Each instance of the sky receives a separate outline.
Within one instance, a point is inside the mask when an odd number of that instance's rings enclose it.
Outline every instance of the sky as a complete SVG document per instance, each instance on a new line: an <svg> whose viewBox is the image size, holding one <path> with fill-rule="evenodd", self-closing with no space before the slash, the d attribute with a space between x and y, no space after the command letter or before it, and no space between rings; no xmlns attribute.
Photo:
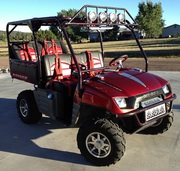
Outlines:
<svg viewBox="0 0 180 171"><path fill-rule="evenodd" d="M37 17L39 17L56 16L58 12L59 12L63 9L67 10L72 9L80 9L83 5L87 5L108 6L115 7L126 8L134 18L137 16L138 12L138 5L139 3L145 1L146 3L146 0L67 0L14 0L3 0L0 4L0 30L6 30L6 24L9 22L19 20L27 19ZM163 18L165 21L165 26L168 26L174 24L180 24L179 14L180 0L150 0L154 3L159 3L159 1L162 5L163 11Z"/></svg>

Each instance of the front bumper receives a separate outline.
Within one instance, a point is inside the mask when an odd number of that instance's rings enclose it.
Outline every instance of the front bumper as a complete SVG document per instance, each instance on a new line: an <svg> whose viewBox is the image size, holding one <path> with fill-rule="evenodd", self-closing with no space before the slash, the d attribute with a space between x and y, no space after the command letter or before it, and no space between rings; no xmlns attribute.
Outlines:
<svg viewBox="0 0 180 171"><path fill-rule="evenodd" d="M172 97L171 97L167 99L157 103L144 108L140 108L130 112L124 114L120 114L116 115L116 118L120 118L123 122L125 125L126 118L133 118L133 120L135 120L137 126L135 130L133 130L133 132L137 132L150 126L156 123L157 119L158 121L159 119L164 117L169 114L172 110L172 105L173 107L172 103L174 99L175 101L176 97L176 94L173 94ZM155 117L155 118L148 121L145 121L145 111L147 110L155 107L160 105L162 104L166 104L166 113L162 115Z"/></svg>

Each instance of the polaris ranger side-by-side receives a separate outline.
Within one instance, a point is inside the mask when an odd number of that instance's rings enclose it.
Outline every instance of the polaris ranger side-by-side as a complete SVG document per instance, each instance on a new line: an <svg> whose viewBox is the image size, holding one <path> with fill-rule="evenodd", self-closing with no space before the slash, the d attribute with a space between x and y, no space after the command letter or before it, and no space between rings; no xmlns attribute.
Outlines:
<svg viewBox="0 0 180 171"><path fill-rule="evenodd" d="M25 90L20 93L17 98L17 111L20 118L23 122L29 124L38 122L41 118L43 114L47 115L72 127L79 127L77 138L77 144L82 155L89 161L96 165L102 166L107 165L114 164L121 159L125 151L125 140L123 132L132 133L142 131L149 134L155 134L162 133L170 128L173 121L172 101L177 97L172 92L170 84L166 80L148 72L148 62L147 57L138 39L134 30L137 25L137 23L126 9L122 8L84 5L73 17L63 16L36 18L12 22L7 23L7 35L10 65L10 72L12 78L28 82L34 84L34 90ZM105 66L104 59L105 49L103 45L103 41L102 30L112 29L114 26L125 27L131 32L145 60L145 69L143 69L123 67L123 63L128 59L128 54L123 54L111 60L108 66ZM68 36L67 27L74 26L89 30L94 30L99 34L100 50L92 51L87 50L80 53L75 53ZM63 39L58 41L48 39L41 41L37 38L37 32L43 27L48 27L50 26L56 27ZM12 34L19 27L29 27L34 38L30 41L18 40L13 39Z"/></svg>

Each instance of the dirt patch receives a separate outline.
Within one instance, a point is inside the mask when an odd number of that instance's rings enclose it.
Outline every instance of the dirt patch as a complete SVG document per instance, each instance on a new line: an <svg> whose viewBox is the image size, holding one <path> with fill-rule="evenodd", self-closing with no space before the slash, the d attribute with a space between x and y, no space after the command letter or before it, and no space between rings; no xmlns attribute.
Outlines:
<svg viewBox="0 0 180 171"><path fill-rule="evenodd" d="M180 71L180 58L150 58L149 61L149 70L156 71ZM144 60L141 58L130 58L125 61L123 65L132 68L140 68L144 69L145 65ZM9 68L9 61L7 57L0 57L0 68ZM110 58L105 58L105 64L108 65L108 62L112 59Z"/></svg>
<svg viewBox="0 0 180 171"><path fill-rule="evenodd" d="M0 57L0 67L9 67L9 61L7 57Z"/></svg>

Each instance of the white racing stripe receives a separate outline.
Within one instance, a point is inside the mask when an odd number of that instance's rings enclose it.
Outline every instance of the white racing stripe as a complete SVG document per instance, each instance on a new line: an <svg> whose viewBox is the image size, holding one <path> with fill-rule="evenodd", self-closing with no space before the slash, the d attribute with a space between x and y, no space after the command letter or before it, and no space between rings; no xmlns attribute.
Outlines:
<svg viewBox="0 0 180 171"><path fill-rule="evenodd" d="M147 86L142 82L142 81L135 77L127 73L122 73L124 74L119 74L134 81L140 84L145 87Z"/></svg>

